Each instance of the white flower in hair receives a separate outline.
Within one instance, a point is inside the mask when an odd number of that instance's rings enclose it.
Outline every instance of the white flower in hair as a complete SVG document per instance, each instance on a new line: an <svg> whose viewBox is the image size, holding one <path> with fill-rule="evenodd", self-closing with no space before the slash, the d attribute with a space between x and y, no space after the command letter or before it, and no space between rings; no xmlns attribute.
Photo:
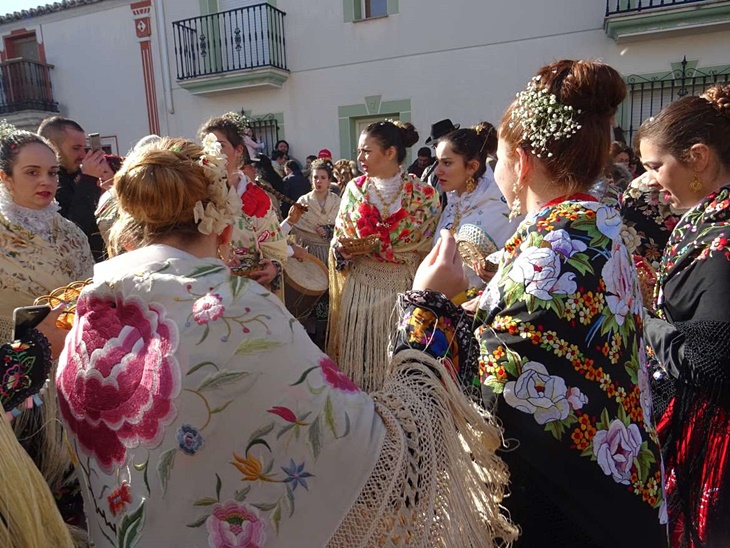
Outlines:
<svg viewBox="0 0 730 548"><path fill-rule="evenodd" d="M232 223L240 212L240 200L234 189L228 186L226 166L227 159L221 150L221 146L214 134L210 133L203 140L203 154L198 162L203 169L210 183L208 187L208 195L205 205L200 201L196 202L193 213L200 232L207 235L212 233L219 234Z"/></svg>
<svg viewBox="0 0 730 548"><path fill-rule="evenodd" d="M575 118L582 112L568 105L562 105L554 94L549 93L547 89L538 87L540 76L534 76L525 90L517 94L517 103L512 112L509 128L515 128L519 123L522 128L522 139L528 143L537 157L541 159L544 153L548 158L554 155L549 150L549 145L562 139L570 139L581 127Z"/></svg>

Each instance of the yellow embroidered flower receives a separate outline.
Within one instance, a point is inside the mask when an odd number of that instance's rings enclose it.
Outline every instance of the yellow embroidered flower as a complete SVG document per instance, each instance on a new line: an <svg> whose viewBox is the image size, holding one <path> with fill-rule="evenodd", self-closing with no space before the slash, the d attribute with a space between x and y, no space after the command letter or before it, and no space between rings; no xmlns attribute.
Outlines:
<svg viewBox="0 0 730 548"><path fill-rule="evenodd" d="M235 452L233 454L235 460L230 462L230 463L240 471L243 475L242 481L256 481L277 482L277 481L264 473L262 463L256 457L247 454L246 458L239 457Z"/></svg>

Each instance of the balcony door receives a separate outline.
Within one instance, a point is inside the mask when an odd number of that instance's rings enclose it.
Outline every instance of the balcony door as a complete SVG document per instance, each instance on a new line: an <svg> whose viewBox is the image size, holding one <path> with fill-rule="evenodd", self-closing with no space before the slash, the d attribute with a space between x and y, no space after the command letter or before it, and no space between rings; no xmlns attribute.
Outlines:
<svg viewBox="0 0 730 548"><path fill-rule="evenodd" d="M48 75L47 66L44 61L41 49L34 32L30 31L4 37L6 59L1 66L2 89L0 91L0 102L7 104L11 110L42 109L51 98L50 82Z"/></svg>
<svg viewBox="0 0 730 548"><path fill-rule="evenodd" d="M222 52L223 63L242 68L254 68L271 64L271 42L272 38L267 5L261 5L263 0L218 0L218 9L219 17L218 26L223 45Z"/></svg>

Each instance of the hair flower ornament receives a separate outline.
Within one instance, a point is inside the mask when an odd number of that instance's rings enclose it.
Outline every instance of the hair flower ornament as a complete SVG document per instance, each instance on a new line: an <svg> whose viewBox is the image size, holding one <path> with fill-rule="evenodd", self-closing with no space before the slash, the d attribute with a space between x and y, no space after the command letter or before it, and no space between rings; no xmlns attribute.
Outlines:
<svg viewBox="0 0 730 548"><path fill-rule="evenodd" d="M228 186L226 166L226 156L222 153L220 144L212 133L205 136L203 140L203 154L198 161L210 183L208 187L208 197L204 204L202 200L195 203L194 210L194 218L200 232L207 235L212 234L220 234L228 225L232 224L240 211L240 200L234 189Z"/></svg>
<svg viewBox="0 0 730 548"><path fill-rule="evenodd" d="M534 76L525 90L517 94L517 103L511 114L510 128L514 128L519 123L522 127L522 137L524 142L528 143L536 156L541 159L545 155L549 158L554 155L549 150L549 145L562 139L570 139L581 127L575 117L582 112L570 106L561 104L553 93L549 93L547 89L539 87L540 76Z"/></svg>

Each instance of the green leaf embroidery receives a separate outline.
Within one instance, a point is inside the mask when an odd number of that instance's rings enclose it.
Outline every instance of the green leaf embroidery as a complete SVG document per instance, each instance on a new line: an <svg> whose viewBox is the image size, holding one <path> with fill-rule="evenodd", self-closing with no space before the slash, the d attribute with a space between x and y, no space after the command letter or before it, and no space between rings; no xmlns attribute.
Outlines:
<svg viewBox="0 0 730 548"><path fill-rule="evenodd" d="M259 428L251 435L249 439L249 443L255 439L264 437L272 431L276 423L272 422L270 424L263 426Z"/></svg>
<svg viewBox="0 0 730 548"><path fill-rule="evenodd" d="M220 501L220 494L222 486L222 481L218 474L216 472L216 496L218 501Z"/></svg>
<svg viewBox="0 0 730 548"><path fill-rule="evenodd" d="M593 453L593 445L591 441L588 446L584 449L580 455L582 457L594 457ZM593 461L597 459L593 458Z"/></svg>
<svg viewBox="0 0 730 548"><path fill-rule="evenodd" d="M219 265L206 265L195 268L188 276L193 278L197 278L202 277L216 273L226 270L226 267Z"/></svg>
<svg viewBox="0 0 730 548"><path fill-rule="evenodd" d="M205 377L199 386L197 390L199 392L216 389L235 382L251 374L248 372L242 371L234 372L223 369Z"/></svg>
<svg viewBox="0 0 730 548"><path fill-rule="evenodd" d="M238 346L235 352L237 355L246 354L252 354L266 351L267 350L281 346L280 342L267 339L252 339L242 341Z"/></svg>
<svg viewBox="0 0 730 548"><path fill-rule="evenodd" d="M219 370L218 366L214 363L209 361L205 361L196 365L189 370L186 374L186 376L194 373L203 367L209 365L213 366L216 370Z"/></svg>
<svg viewBox="0 0 730 548"><path fill-rule="evenodd" d="M340 439L345 437L349 434L351 425L350 422L349 416L346 411L345 414L345 431L341 437L340 435Z"/></svg>
<svg viewBox="0 0 730 548"><path fill-rule="evenodd" d="M157 465L157 469L163 493L163 497L166 492L167 485L177 452L177 448L173 448L166 451L161 455Z"/></svg>
<svg viewBox="0 0 730 548"><path fill-rule="evenodd" d="M209 325L207 324L206 323L203 334L197 344L199 345L206 340L207 336L209 335L210 329Z"/></svg>
<svg viewBox="0 0 730 548"><path fill-rule="evenodd" d="M194 506L207 506L215 504L220 501L212 497L202 497L193 503Z"/></svg>
<svg viewBox="0 0 730 548"><path fill-rule="evenodd" d="M593 274L594 270L587 255L583 253L577 253L570 258L567 262L571 266L576 270L582 275L589 273Z"/></svg>
<svg viewBox="0 0 730 548"><path fill-rule="evenodd" d="M229 283L231 290L232 296L235 301L248 285L250 281L246 278L240 276L230 275L229 278Z"/></svg>
<svg viewBox="0 0 730 548"><path fill-rule="evenodd" d="M282 511L281 513L281 506L279 503L271 516L271 521L274 527L277 534L278 534Z"/></svg>
<svg viewBox="0 0 730 548"><path fill-rule="evenodd" d="M203 514L190 523L186 524L187 527L192 528L197 528L201 526L206 522L210 515L211 514Z"/></svg>
<svg viewBox="0 0 730 548"><path fill-rule="evenodd" d="M281 428L283 429L281 429L276 435L277 439L281 438L281 437L292 429L298 426L296 423L291 423Z"/></svg>
<svg viewBox="0 0 730 548"><path fill-rule="evenodd" d="M217 407L211 410L211 414L214 414L219 413L226 409L234 400L229 400L229 401L220 406Z"/></svg>
<svg viewBox="0 0 730 548"><path fill-rule="evenodd" d="M597 430L608 430L611 422L608 412L606 408L604 408L601 413L600 419L596 425Z"/></svg>
<svg viewBox="0 0 730 548"><path fill-rule="evenodd" d="M295 386L300 384L303 383L311 371L312 371L319 368L319 366L314 366L304 371L298 380L290 386Z"/></svg>
<svg viewBox="0 0 730 548"><path fill-rule="evenodd" d="M277 503L252 503L252 506L264 512L267 512L273 510L276 506L277 508Z"/></svg>
<svg viewBox="0 0 730 548"><path fill-rule="evenodd" d="M315 460L317 459L320 453L321 449L321 439L320 424L320 420L319 415L312 423L309 428L308 435L308 441L313 453Z"/></svg>
<svg viewBox="0 0 730 548"><path fill-rule="evenodd" d="M286 491L287 500L288 502L290 511L289 512L289 517L293 517L292 516L295 510L295 501L294 497L293 492L289 486L287 484Z"/></svg>
<svg viewBox="0 0 730 548"><path fill-rule="evenodd" d="M245 499L251 488L251 486L247 486L235 492L234 497L235 500L239 502L243 502Z"/></svg>
<svg viewBox="0 0 730 548"><path fill-rule="evenodd" d="M144 524L144 499L137 509L131 514L126 514L122 521L118 535L118 546L122 548L131 548L137 544L141 530Z"/></svg>
<svg viewBox="0 0 730 548"><path fill-rule="evenodd" d="M326 399L324 410L325 423L331 432L333 437L337 439L337 434L336 430L334 410L329 394Z"/></svg>

